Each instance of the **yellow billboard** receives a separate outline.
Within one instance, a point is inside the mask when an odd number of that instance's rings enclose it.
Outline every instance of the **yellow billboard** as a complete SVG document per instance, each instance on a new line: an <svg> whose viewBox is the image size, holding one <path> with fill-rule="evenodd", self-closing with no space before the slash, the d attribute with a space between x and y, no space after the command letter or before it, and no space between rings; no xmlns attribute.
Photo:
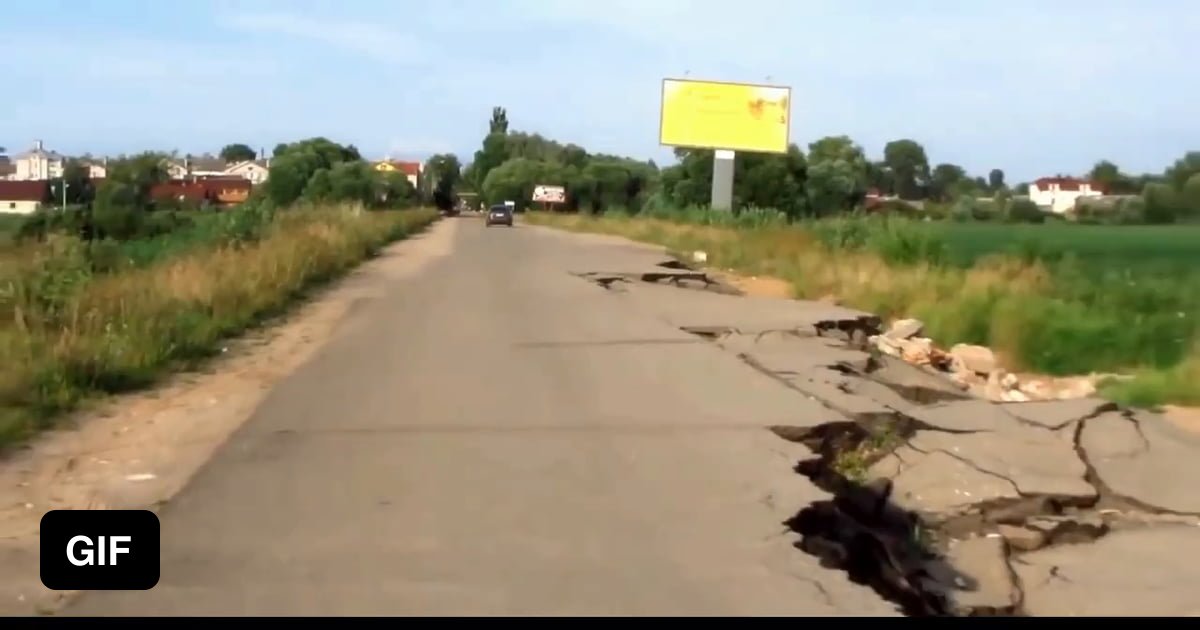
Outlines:
<svg viewBox="0 0 1200 630"><path fill-rule="evenodd" d="M790 122L790 87L673 79L663 79L660 127L660 144L679 147L721 149L745 152L786 153L789 144Z"/></svg>

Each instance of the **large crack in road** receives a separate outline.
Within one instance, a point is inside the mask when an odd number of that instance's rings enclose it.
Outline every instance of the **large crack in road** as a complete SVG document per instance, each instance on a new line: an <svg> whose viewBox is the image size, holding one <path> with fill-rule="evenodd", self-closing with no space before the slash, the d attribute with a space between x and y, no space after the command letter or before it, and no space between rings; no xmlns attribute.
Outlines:
<svg viewBox="0 0 1200 630"><path fill-rule="evenodd" d="M817 456L797 463L795 469L833 497L801 507L786 524L801 537L796 546L831 570L844 571L853 582L866 585L910 616L1019 616L1039 614L1027 604L1033 594L1039 608L1048 609L1041 594L1066 583L1059 565L1043 561L1064 548L1097 542L1114 532L1200 523L1188 497L1156 489L1154 502L1133 496L1141 481L1121 463L1149 455L1155 444L1136 412L1099 399L999 404L974 398L941 376L867 349L866 338L879 333L879 318L851 317L819 321L810 328L742 332L737 326L679 326L683 330L723 348L757 370L833 410L844 419L813 426L770 426L780 438L806 445ZM686 289L734 293L680 262L663 264L671 273L578 274L611 290L614 282L667 284ZM794 346L784 358L771 350L790 343ZM1096 461L1126 492L1106 480ZM804 359L805 348L817 357Z"/></svg>

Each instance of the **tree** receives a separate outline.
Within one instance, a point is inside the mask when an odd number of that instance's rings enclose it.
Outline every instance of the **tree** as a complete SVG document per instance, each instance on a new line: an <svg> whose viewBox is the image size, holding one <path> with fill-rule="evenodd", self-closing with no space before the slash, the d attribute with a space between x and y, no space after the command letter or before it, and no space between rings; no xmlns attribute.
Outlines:
<svg viewBox="0 0 1200 630"><path fill-rule="evenodd" d="M430 157L426 164L425 171L432 182L432 187L428 192L432 195L435 205L441 209L450 209L454 205L453 193L461 178L461 166L457 157L452 154L440 154Z"/></svg>
<svg viewBox="0 0 1200 630"><path fill-rule="evenodd" d="M1184 184L1180 193L1181 206L1188 220L1193 221L1200 219L1200 173L1193 173Z"/></svg>
<svg viewBox="0 0 1200 630"><path fill-rule="evenodd" d="M996 193L1006 189L1005 178L1005 173L1000 169L996 168L989 171L988 182L988 187L991 192Z"/></svg>
<svg viewBox="0 0 1200 630"><path fill-rule="evenodd" d="M70 159L64 165L62 177L51 180L50 185L53 197L53 201L56 205L69 204L74 205L90 203L94 195L87 167L78 160ZM64 202L64 182L66 198Z"/></svg>
<svg viewBox="0 0 1200 630"><path fill-rule="evenodd" d="M1178 190L1182 190L1186 182L1194 175L1200 172L1200 151L1194 151L1186 153L1185 156L1175 162L1165 173L1167 181Z"/></svg>
<svg viewBox="0 0 1200 630"><path fill-rule="evenodd" d="M547 173L551 168L550 164L526 158L517 158L503 162L488 171L480 191L488 203L493 204L508 200L514 201L519 209L527 207L536 183L563 183L557 174Z"/></svg>
<svg viewBox="0 0 1200 630"><path fill-rule="evenodd" d="M929 190L930 197L942 201L946 201L956 196L965 188L964 184L969 186L971 183L962 167L953 164L943 163L935 166L931 174Z"/></svg>
<svg viewBox="0 0 1200 630"><path fill-rule="evenodd" d="M489 122L489 134L506 134L508 130L508 121L505 107L493 107L491 118Z"/></svg>
<svg viewBox="0 0 1200 630"><path fill-rule="evenodd" d="M249 145L238 143L227 145L220 150L219 157L226 162L233 163L248 161L253 160L257 157L257 154Z"/></svg>
<svg viewBox="0 0 1200 630"><path fill-rule="evenodd" d="M1145 186L1142 196L1144 203L1144 218L1147 223L1156 224L1167 224L1175 222L1181 213L1181 200L1177 192L1168 183L1150 183Z"/></svg>
<svg viewBox="0 0 1200 630"><path fill-rule="evenodd" d="M818 140L809 145L808 165L806 175L807 211L822 216L849 209L862 200L866 189L867 161L861 148L846 136L830 136Z"/></svg>
<svg viewBox="0 0 1200 630"><path fill-rule="evenodd" d="M890 170L884 162L870 161L867 164L866 186L870 189L875 189L884 195L891 195L895 193L895 185Z"/></svg>
<svg viewBox="0 0 1200 630"><path fill-rule="evenodd" d="M1099 184L1101 188L1109 194L1133 194L1144 188L1145 182L1139 183L1132 178L1122 173L1114 163L1106 160L1102 160L1094 165L1088 175L1088 179Z"/></svg>
<svg viewBox="0 0 1200 630"><path fill-rule="evenodd" d="M304 194L310 180L320 169L332 170L338 164L346 162L362 163L361 156L353 145L344 146L320 137L289 144L282 144L276 147L267 182L265 186L267 197L280 206L287 206L303 196L313 198Z"/></svg>
<svg viewBox="0 0 1200 630"><path fill-rule="evenodd" d="M660 182L665 195L675 205L680 207L699 206L707 206L711 200L712 175L714 156L713 150L691 149L676 149L675 154L680 160L679 164L662 170Z"/></svg>
<svg viewBox="0 0 1200 630"><path fill-rule="evenodd" d="M486 136L483 142L482 148L475 153L473 163L474 183L477 189L482 190L483 183L492 169L499 166L509 159L508 148L505 134L500 132L493 132Z"/></svg>
<svg viewBox="0 0 1200 630"><path fill-rule="evenodd" d="M930 173L927 156L923 146L911 139L901 139L888 142L884 149L884 164L890 174L894 192L903 199L920 199L924 188L928 183Z"/></svg>
<svg viewBox="0 0 1200 630"><path fill-rule="evenodd" d="M736 207L776 208L794 219L806 214L808 208L805 192L807 177L807 161L802 151L795 145L790 145L786 154L745 154L736 156L734 198Z"/></svg>

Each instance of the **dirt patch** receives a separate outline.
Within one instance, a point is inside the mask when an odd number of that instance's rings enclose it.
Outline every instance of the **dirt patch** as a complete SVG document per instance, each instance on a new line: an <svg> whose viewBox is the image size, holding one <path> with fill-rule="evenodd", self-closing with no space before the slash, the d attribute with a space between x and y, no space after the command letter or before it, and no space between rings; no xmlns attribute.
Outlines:
<svg viewBox="0 0 1200 630"><path fill-rule="evenodd" d="M334 334L338 324L357 302L385 289L387 283L413 274L452 250L457 222L443 220L423 234L395 244L272 327L230 341L221 357L209 362L201 372L176 375L154 389L108 399L63 421L62 428L42 435L0 461L0 567L0 615L26 615L53 611L72 594L44 589L38 576L38 528L43 513L56 509L154 509L175 495L238 427L249 418L270 387L305 362Z"/></svg>
<svg viewBox="0 0 1200 630"><path fill-rule="evenodd" d="M720 282L734 287L747 296L756 297L784 298L789 299L795 298L795 293L791 284L781 279L768 276L741 276L728 271L720 271L712 270L708 272Z"/></svg>
<svg viewBox="0 0 1200 630"><path fill-rule="evenodd" d="M1164 407L1164 416L1176 426L1183 430L1193 433L1200 434L1200 408L1171 406Z"/></svg>

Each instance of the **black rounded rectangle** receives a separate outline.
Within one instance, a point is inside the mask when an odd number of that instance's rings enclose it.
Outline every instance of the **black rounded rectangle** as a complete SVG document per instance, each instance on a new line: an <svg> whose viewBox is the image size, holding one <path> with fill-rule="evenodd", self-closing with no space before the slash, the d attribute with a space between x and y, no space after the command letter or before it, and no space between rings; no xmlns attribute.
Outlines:
<svg viewBox="0 0 1200 630"><path fill-rule="evenodd" d="M45 513L41 521L40 544L40 575L42 583L51 590L149 590L158 583L160 575L160 524L156 514L146 510L56 510Z"/></svg>

